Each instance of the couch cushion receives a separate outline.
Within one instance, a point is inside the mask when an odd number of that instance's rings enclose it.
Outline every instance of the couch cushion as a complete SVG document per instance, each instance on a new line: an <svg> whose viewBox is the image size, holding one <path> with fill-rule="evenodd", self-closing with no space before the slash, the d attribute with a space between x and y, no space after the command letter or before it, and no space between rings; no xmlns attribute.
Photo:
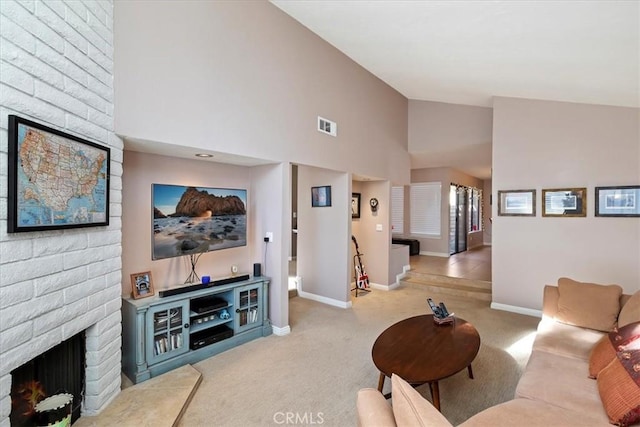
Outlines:
<svg viewBox="0 0 640 427"><path fill-rule="evenodd" d="M564 356L543 351L534 350L531 355L525 371L516 388L516 397L542 401L551 405L578 412L607 423L608 419L598 395L597 382L587 377L588 367L588 361Z"/></svg>
<svg viewBox="0 0 640 427"><path fill-rule="evenodd" d="M622 327L635 322L640 322L640 290L631 296L631 297L624 305L621 309L619 314L618 321L618 326Z"/></svg>
<svg viewBox="0 0 640 427"><path fill-rule="evenodd" d="M606 334L600 331L573 326L558 322L551 318L545 317L539 322L533 346L533 350L539 350L584 360L588 360L594 346Z"/></svg>
<svg viewBox="0 0 640 427"><path fill-rule="evenodd" d="M603 336L601 340L594 346L589 359L589 377L596 378L599 372L611 362L616 356L616 352L626 349L629 344L640 339L640 322L635 322L619 328Z"/></svg>
<svg viewBox="0 0 640 427"><path fill-rule="evenodd" d="M623 426L630 425L640 421L640 350L630 351L617 352L617 357L613 360L599 373L597 382L599 393L608 416L611 423Z"/></svg>
<svg viewBox="0 0 640 427"><path fill-rule="evenodd" d="M394 427L396 426L394 415L391 407L384 397L378 390L370 388L366 388L358 391L356 404L358 421L358 426L362 427L367 426Z"/></svg>
<svg viewBox="0 0 640 427"><path fill-rule="evenodd" d="M623 289L618 285L603 285L578 282L568 278L559 278L558 283L559 296L558 301L558 310L554 318L562 323L608 332L615 328L620 308L620 298Z"/></svg>
<svg viewBox="0 0 640 427"><path fill-rule="evenodd" d="M572 411L542 402L528 399L515 399L510 401L491 407L473 416L463 423L459 427L515 426L541 427L556 426L609 426L607 420L592 417L585 413Z"/></svg>
<svg viewBox="0 0 640 427"><path fill-rule="evenodd" d="M445 417L427 400L409 384L397 375L392 374L392 402L395 421L398 426L407 426L452 427Z"/></svg>

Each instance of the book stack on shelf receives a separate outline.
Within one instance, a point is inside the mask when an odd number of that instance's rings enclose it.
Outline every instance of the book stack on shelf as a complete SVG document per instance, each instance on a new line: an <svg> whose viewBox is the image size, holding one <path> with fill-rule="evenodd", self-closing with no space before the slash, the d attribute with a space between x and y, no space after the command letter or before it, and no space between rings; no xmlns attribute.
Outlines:
<svg viewBox="0 0 640 427"><path fill-rule="evenodd" d="M169 339L165 337L155 340L155 355L159 355L182 347L183 343L183 338L181 333L177 334L171 334Z"/></svg>
<svg viewBox="0 0 640 427"><path fill-rule="evenodd" d="M242 311L240 314L240 324L244 325L247 324L254 323L258 321L258 310L254 308L247 311Z"/></svg>

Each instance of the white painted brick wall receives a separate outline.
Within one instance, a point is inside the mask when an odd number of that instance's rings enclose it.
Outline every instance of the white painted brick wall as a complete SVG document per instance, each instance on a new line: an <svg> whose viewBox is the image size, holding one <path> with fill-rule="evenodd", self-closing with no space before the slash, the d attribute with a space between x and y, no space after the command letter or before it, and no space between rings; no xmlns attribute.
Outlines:
<svg viewBox="0 0 640 427"><path fill-rule="evenodd" d="M83 406L83 414L97 414L119 393L121 364L121 206L123 143L113 132L113 0L59 1L0 0L0 427L9 426L11 377L10 371L84 329L86 337L86 391ZM7 228L8 114L15 114L111 147L110 226L72 230L7 234Z"/></svg>

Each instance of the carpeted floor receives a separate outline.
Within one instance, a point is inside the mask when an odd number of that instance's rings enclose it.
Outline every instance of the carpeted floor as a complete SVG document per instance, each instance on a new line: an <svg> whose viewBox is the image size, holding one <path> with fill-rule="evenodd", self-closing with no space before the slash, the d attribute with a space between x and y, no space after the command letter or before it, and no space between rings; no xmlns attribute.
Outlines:
<svg viewBox="0 0 640 427"><path fill-rule="evenodd" d="M283 337L273 335L253 341L193 365L203 376L202 382L180 422L180 426L237 426L296 425L352 426L356 425L355 400L357 391L364 387L376 387L379 374L371 360L371 348L378 335L391 324L408 317L429 313L426 302L428 295L439 301L444 300L450 311L472 323L478 329L482 342L479 353L473 364L474 380L469 379L465 370L439 383L443 414L455 425L485 408L512 398L516 384L528 359L538 318L489 309L489 303L454 296L429 294L419 287L403 286L390 292L376 290L353 299L353 309L341 309L297 297L290 300L290 334ZM427 384L417 389L430 400ZM384 392L390 391L390 381L386 380Z"/></svg>

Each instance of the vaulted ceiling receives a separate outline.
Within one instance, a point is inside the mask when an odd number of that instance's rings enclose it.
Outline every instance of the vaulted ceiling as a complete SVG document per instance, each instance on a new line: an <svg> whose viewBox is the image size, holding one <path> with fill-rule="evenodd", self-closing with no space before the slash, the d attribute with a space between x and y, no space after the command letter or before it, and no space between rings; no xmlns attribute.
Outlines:
<svg viewBox="0 0 640 427"><path fill-rule="evenodd" d="M382 0L370 1L270 0L278 7L409 99L491 107L493 95L632 107L640 107L640 25L640 2L610 0L570 1L539 0L482 1Z"/></svg>

